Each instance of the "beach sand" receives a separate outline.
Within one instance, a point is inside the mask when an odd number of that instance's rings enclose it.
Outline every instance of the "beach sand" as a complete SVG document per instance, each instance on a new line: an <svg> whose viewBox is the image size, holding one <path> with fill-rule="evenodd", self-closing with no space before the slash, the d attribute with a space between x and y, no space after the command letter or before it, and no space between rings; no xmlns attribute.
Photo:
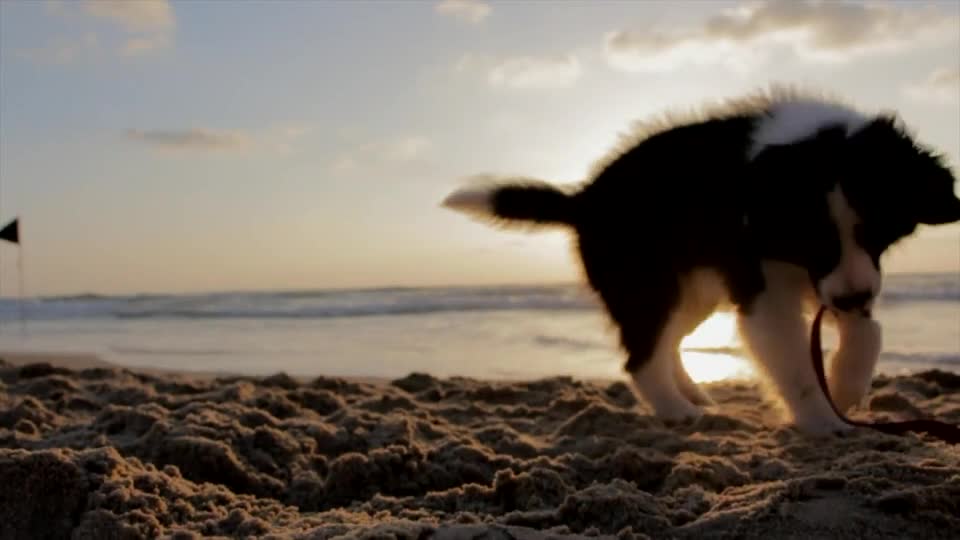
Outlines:
<svg viewBox="0 0 960 540"><path fill-rule="evenodd" d="M960 535L960 449L922 436L899 437L862 430L844 438L810 439L778 424L776 406L764 400L753 381L707 385L719 405L694 425L668 426L650 417L623 382L587 382L564 378L498 383L463 378L437 379L420 373L392 381L328 379L297 380L281 374L263 378L130 371L87 357L0 355L0 492L0 538L334 538L568 538L588 536L628 538L948 538ZM929 415L960 423L960 375L929 370L911 376L878 378L859 418L896 419Z"/></svg>

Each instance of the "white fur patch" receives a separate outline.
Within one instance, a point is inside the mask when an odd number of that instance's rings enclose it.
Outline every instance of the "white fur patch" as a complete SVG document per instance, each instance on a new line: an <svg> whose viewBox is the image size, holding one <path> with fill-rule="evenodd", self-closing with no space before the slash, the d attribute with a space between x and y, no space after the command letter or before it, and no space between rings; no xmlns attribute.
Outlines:
<svg viewBox="0 0 960 540"><path fill-rule="evenodd" d="M831 215L839 233L841 248L841 258L837 267L819 283L818 292L822 302L828 305L833 298L859 292L868 291L878 294L881 284L881 277L869 254L856 243L855 228L860 220L839 188L836 188L828 194L828 203Z"/></svg>
<svg viewBox="0 0 960 540"><path fill-rule="evenodd" d="M480 187L467 187L456 191L448 196L442 203L443 206L469 214L484 215L488 216L493 214L493 189Z"/></svg>
<svg viewBox="0 0 960 540"><path fill-rule="evenodd" d="M768 287L758 298L748 314L738 313L740 332L751 355L784 402L795 425L803 432L814 435L825 435L836 432L848 431L853 428L837 416L820 387L813 367L808 346L808 328L802 312L803 301L807 286L805 273L801 268L783 263L764 262L764 274Z"/></svg>
<svg viewBox="0 0 960 540"><path fill-rule="evenodd" d="M698 269L690 273L684 281L684 292L682 298L684 310L689 313L689 319L686 323L685 333L690 333L719 305L724 304L729 301L726 285L721 275L714 270Z"/></svg>
<svg viewBox="0 0 960 540"><path fill-rule="evenodd" d="M677 353L674 346L661 340L653 354L640 369L630 375L635 390L647 403L653 410L656 417L669 421L693 420L701 417L703 413L702 409L696 405L683 393L675 375L675 363L674 359Z"/></svg>
<svg viewBox="0 0 960 540"><path fill-rule="evenodd" d="M789 144L800 140L814 134L818 130L829 125L840 124L846 126L848 135L864 127L872 119L853 109L836 103L806 99L775 104L771 109L770 115L762 119L756 126L752 136L753 141L749 153L749 158L753 160L766 146Z"/></svg>

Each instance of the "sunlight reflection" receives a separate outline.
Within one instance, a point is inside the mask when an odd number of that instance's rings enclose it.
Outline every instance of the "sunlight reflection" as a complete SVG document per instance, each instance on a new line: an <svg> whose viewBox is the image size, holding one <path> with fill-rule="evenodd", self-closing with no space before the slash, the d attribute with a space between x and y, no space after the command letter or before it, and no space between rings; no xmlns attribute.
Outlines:
<svg viewBox="0 0 960 540"><path fill-rule="evenodd" d="M681 348L694 348L698 349L711 348L727 348L737 346L737 340L735 319L732 313L718 312L708 318L691 334L681 342Z"/></svg>
<svg viewBox="0 0 960 540"><path fill-rule="evenodd" d="M693 380L698 383L719 381L729 379L751 378L754 374L753 367L746 358L724 353L707 353L695 351L681 351L682 360L688 372Z"/></svg>
<svg viewBox="0 0 960 540"><path fill-rule="evenodd" d="M743 355L738 338L735 318L732 313L719 312L706 320L691 334L681 342L681 355L683 363L694 382L709 382L727 379L752 377L754 372L751 364Z"/></svg>

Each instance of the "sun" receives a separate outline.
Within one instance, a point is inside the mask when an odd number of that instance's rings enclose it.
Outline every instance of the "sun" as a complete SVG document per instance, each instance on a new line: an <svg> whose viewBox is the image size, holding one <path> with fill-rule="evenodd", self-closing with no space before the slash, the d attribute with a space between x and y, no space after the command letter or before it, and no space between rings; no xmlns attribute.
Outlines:
<svg viewBox="0 0 960 540"><path fill-rule="evenodd" d="M680 346L681 360L694 382L710 382L728 379L749 378L754 372L749 360L745 357L738 340L735 317L732 313L718 312L707 319L682 341Z"/></svg>

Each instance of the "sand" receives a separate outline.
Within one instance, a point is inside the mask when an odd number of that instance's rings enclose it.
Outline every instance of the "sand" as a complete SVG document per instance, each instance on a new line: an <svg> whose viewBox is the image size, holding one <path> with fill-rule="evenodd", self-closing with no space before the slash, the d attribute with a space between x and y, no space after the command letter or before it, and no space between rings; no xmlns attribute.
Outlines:
<svg viewBox="0 0 960 540"><path fill-rule="evenodd" d="M653 419L622 382L587 382L564 378L499 383L461 378L437 379L422 373L379 383L330 378L299 380L280 374L269 377L203 376L134 371L97 363L69 367L22 357L0 363L0 538L373 538L911 538L950 538L960 532L960 449L919 435L899 437L862 430L843 438L810 438L778 424L776 406L763 399L752 381L709 385L719 406L695 424L670 426ZM896 419L929 415L960 423L960 375L930 370L910 376L878 378L859 418Z"/></svg>

